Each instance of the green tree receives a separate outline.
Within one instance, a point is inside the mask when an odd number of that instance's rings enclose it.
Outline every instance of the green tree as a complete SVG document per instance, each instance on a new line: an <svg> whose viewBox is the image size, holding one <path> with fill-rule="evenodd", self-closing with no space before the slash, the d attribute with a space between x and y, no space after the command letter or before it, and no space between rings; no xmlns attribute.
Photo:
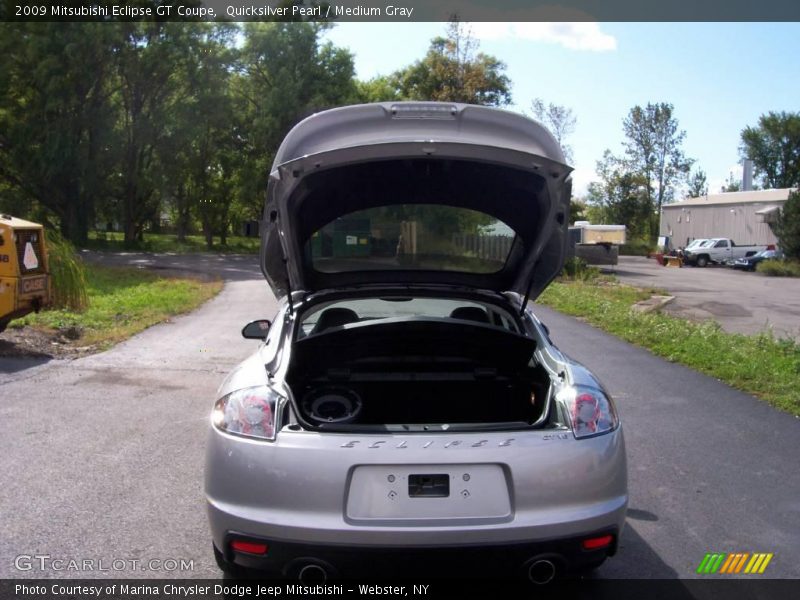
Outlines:
<svg viewBox="0 0 800 600"><path fill-rule="evenodd" d="M317 111L358 101L358 92L355 81L353 55L348 51L320 41L321 34L331 25L316 23L249 23L245 25L239 77L234 80L234 92L243 102L242 117L248 126L240 132L244 147L240 194L245 204L250 207L254 216L258 215L263 204L263 195L272 161L282 139L297 122Z"/></svg>
<svg viewBox="0 0 800 600"><path fill-rule="evenodd" d="M800 191L796 190L790 193L786 202L780 211L777 222L772 225L772 228L779 240L781 249L788 258L800 259Z"/></svg>
<svg viewBox="0 0 800 600"><path fill-rule="evenodd" d="M601 222L608 224L625 224L631 237L651 235L652 208L647 193L648 181L644 175L628 170L625 163L612 155L607 149L602 159L597 162L596 170L600 177L601 182L593 182L589 185L587 201L590 205L602 207Z"/></svg>
<svg viewBox="0 0 800 600"><path fill-rule="evenodd" d="M743 157L753 159L756 174L760 179L763 186L767 188L786 188L800 185L800 112L770 112L761 116L756 127L747 127L742 131L740 151Z"/></svg>
<svg viewBox="0 0 800 600"><path fill-rule="evenodd" d="M392 77L401 98L409 100L421 100L457 102L493 106L505 106L511 102L510 81L505 74L506 64L494 57L477 51L479 44L465 24L452 20L447 27L446 36L434 38L425 57L411 65L394 73Z"/></svg>
<svg viewBox="0 0 800 600"><path fill-rule="evenodd" d="M741 185L742 183L740 179L735 178L733 172L730 172L725 184L720 191L723 193L737 192L741 191Z"/></svg>
<svg viewBox="0 0 800 600"><path fill-rule="evenodd" d="M77 244L84 242L95 214L96 204L106 193L111 165L106 149L113 144L113 108L110 101L112 88L113 54L117 33L116 27L95 23L7 23L0 26L0 88L4 90L0 98L0 181L18 198L18 205L32 205L19 199L34 201L57 216L63 235Z"/></svg>
<svg viewBox="0 0 800 600"><path fill-rule="evenodd" d="M357 91L358 101L364 103L395 101L402 99L398 87L398 83L397 78L390 76L377 76L367 81L357 81Z"/></svg>
<svg viewBox="0 0 800 600"><path fill-rule="evenodd" d="M572 147L566 144L566 138L574 132L576 123L576 118L571 108L551 103L545 104L543 100L539 98L535 98L531 104L531 108L536 118L548 128L555 138L561 147L568 162L572 163L573 159Z"/></svg>
<svg viewBox="0 0 800 600"><path fill-rule="evenodd" d="M637 106L632 108L623 123L623 129L626 139L624 143L626 168L637 180L644 178L646 199L655 217L650 219L652 236L657 233L659 215L663 204L672 200L677 185L686 180L694 161L684 156L682 145L685 138L685 131L679 130L678 122L674 114L674 106L668 103L648 103L644 108Z"/></svg>
<svg viewBox="0 0 800 600"><path fill-rule="evenodd" d="M174 121L187 94L185 83L180 74L186 72L187 61L191 59L190 46L200 30L195 26L181 23L143 22L120 24L122 35L115 52L118 93L118 152L119 166L116 195L121 207L125 242L129 243L142 239L145 224L160 219L161 193L164 183L160 160L170 131L174 129Z"/></svg>
<svg viewBox="0 0 800 600"><path fill-rule="evenodd" d="M689 197L699 197L708 194L708 185L706 172L701 169L699 169L693 173L689 180L689 186L688 193Z"/></svg>
<svg viewBox="0 0 800 600"><path fill-rule="evenodd" d="M195 32L189 40L187 60L181 65L182 71L178 74L184 88L178 93L183 100L175 106L169 130L159 149L159 164L164 171L165 190L170 202L179 240L185 239L194 218L199 218L208 248L212 247L214 234L224 237L229 225L228 221L229 209L236 195L230 190L235 174L228 155L234 152L238 135L243 125L235 106L231 88L232 67L237 59L233 42L237 29L231 24L201 24L195 25Z"/></svg>
<svg viewBox="0 0 800 600"><path fill-rule="evenodd" d="M573 198L570 203L569 223L574 223L577 221L588 220L587 211L587 203L582 199Z"/></svg>

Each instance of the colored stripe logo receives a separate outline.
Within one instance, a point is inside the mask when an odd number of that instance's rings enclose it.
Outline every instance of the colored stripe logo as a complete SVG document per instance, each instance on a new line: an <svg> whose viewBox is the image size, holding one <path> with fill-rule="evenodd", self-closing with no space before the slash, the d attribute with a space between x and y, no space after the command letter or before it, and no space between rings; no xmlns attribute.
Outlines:
<svg viewBox="0 0 800 600"><path fill-rule="evenodd" d="M697 568L696 574L763 574L774 555L773 553L748 553L706 553L703 559Z"/></svg>

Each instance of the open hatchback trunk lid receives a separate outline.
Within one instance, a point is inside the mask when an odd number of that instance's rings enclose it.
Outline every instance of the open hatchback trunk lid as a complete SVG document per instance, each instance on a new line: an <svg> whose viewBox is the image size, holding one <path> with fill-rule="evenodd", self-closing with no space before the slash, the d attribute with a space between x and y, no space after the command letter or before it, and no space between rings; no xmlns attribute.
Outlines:
<svg viewBox="0 0 800 600"><path fill-rule="evenodd" d="M560 146L543 126L518 114L484 107L446 103L401 102L350 106L322 112L305 119L291 130L278 150L270 176L262 232L261 267L276 295L365 284L456 285L537 297L560 271L565 255L571 182Z"/></svg>

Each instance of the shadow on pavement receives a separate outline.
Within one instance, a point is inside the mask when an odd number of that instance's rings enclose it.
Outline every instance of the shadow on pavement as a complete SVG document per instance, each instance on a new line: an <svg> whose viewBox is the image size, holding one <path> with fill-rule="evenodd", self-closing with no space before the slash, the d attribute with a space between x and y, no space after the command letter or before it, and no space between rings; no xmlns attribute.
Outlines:
<svg viewBox="0 0 800 600"><path fill-rule="evenodd" d="M39 356L26 358L12 357L4 357L0 356L0 373L10 374L13 373L17 373L25 370L43 365L51 361L52 357L43 355ZM2 346L4 342L0 341L0 346Z"/></svg>
<svg viewBox="0 0 800 600"><path fill-rule="evenodd" d="M617 555L607 561L597 570L595 578L602 579L675 579L689 575L688 573L678 573L671 567L664 562L661 558L639 534L634 528L635 521L658 521L658 516L645 510L629 509L627 523L620 537L620 543Z"/></svg>
<svg viewBox="0 0 800 600"><path fill-rule="evenodd" d="M602 273L608 274L627 277L653 277L653 274L649 273L636 272L632 271L628 271L621 269L602 269Z"/></svg>

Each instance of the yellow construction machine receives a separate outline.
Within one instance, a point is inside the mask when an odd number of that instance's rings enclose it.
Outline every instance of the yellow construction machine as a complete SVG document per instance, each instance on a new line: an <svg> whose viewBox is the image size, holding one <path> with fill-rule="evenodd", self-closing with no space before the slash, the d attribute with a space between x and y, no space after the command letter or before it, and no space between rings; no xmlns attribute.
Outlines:
<svg viewBox="0 0 800 600"><path fill-rule="evenodd" d="M0 213L0 333L4 330L11 320L22 317L31 312L37 312L51 302L51 284L48 266L44 229L42 225Z"/></svg>

